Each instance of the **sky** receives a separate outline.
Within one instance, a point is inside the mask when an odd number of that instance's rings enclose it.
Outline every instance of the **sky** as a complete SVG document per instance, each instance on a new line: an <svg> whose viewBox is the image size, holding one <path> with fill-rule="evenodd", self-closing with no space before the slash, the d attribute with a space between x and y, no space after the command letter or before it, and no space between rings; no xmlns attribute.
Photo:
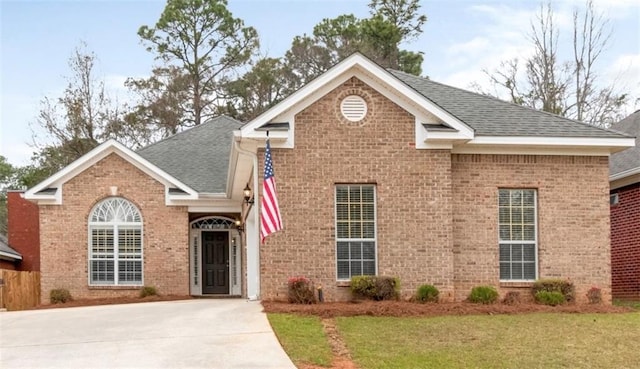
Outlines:
<svg viewBox="0 0 640 369"><path fill-rule="evenodd" d="M98 78L104 80L110 98L121 103L130 102L131 96L123 85L128 77L148 77L154 64L153 55L146 51L136 32L141 25L154 26L166 4L158 0L88 0L80 1L40 0L0 0L0 153L13 165L27 165L34 150L32 143L34 134L42 139L42 132L36 124L41 101L46 97L53 99L60 97L66 85L70 71L67 63L75 48L84 41L99 59L96 70ZM532 50L526 36L530 29L531 21L539 9L540 2L531 0L423 0L421 10L428 18L423 34L417 39L401 46L406 49L424 53L423 74L435 81L470 90L473 82L489 89L487 77L482 70L494 70L502 61L530 54ZM235 17L243 19L246 25L256 28L260 36L261 53L274 57L283 56L295 35L311 34L314 25L323 19L351 13L362 18L368 16L368 0L229 0L228 7ZM623 91L630 92L633 101L640 97L640 0L595 0L596 7L609 19L613 34L608 47L597 64L600 81L606 84L614 83ZM551 1L559 21L561 53L570 53L571 15L574 8L585 6L582 0ZM626 108L629 114L640 108L640 104L631 103Z"/></svg>

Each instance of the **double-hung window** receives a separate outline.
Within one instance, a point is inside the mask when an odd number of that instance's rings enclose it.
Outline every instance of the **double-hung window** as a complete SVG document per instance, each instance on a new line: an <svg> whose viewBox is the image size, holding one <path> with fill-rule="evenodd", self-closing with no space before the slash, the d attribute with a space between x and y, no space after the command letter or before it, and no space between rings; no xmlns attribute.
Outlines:
<svg viewBox="0 0 640 369"><path fill-rule="evenodd" d="M499 246L500 280L507 281L529 281L537 279L537 195L535 189L499 189Z"/></svg>
<svg viewBox="0 0 640 369"><path fill-rule="evenodd" d="M336 185L335 192L336 220L336 242L337 280L346 280L359 275L376 275L376 218L375 185L351 184L349 185Z"/></svg>
<svg viewBox="0 0 640 369"><path fill-rule="evenodd" d="M95 206L89 217L89 285L143 285L142 219L139 211L132 203L122 198L113 197L105 199Z"/></svg>

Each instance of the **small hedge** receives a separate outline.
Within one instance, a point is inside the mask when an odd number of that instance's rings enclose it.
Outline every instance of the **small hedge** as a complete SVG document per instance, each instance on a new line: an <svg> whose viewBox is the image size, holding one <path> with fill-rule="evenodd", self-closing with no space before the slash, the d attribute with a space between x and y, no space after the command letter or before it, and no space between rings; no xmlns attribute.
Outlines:
<svg viewBox="0 0 640 369"><path fill-rule="evenodd" d="M50 301L52 304L65 303L73 300L71 295L69 291L66 289L59 288L61 289L54 289L50 291Z"/></svg>
<svg viewBox="0 0 640 369"><path fill-rule="evenodd" d="M144 298L148 296L154 296L158 295L156 288L153 286L144 286L140 291L140 295L139 293L140 298Z"/></svg>
<svg viewBox="0 0 640 369"><path fill-rule="evenodd" d="M288 302L296 304L312 304L316 303L316 299L314 287L312 281L305 277L301 276L299 277L295 277L289 278L288 283Z"/></svg>
<svg viewBox="0 0 640 369"><path fill-rule="evenodd" d="M546 305L555 306L560 305L565 303L565 296L561 293L557 291L540 291L535 294L535 299L538 303Z"/></svg>
<svg viewBox="0 0 640 369"><path fill-rule="evenodd" d="M439 296L439 290L433 285L426 284L418 287L416 295L416 301L421 303L430 302L438 302Z"/></svg>
<svg viewBox="0 0 640 369"><path fill-rule="evenodd" d="M355 276L351 278L350 288L353 294L360 297L377 301L386 300L397 300L399 297L400 284L398 278L383 276Z"/></svg>
<svg viewBox="0 0 640 369"><path fill-rule="evenodd" d="M534 298L538 301L536 297L537 294L542 291L547 292L557 292L563 295L565 301L570 303L575 301L575 288L573 283L567 280L559 279L542 279L535 282L533 286L532 291Z"/></svg>
<svg viewBox="0 0 640 369"><path fill-rule="evenodd" d="M496 302L499 295L497 291L494 287L490 286L477 286L472 289L468 298L469 301L473 303L488 304L492 304Z"/></svg>

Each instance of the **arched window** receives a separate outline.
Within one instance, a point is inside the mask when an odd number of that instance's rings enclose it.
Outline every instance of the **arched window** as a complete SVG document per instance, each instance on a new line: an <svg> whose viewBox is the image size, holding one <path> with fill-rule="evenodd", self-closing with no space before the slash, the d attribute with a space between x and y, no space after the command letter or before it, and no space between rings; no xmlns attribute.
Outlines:
<svg viewBox="0 0 640 369"><path fill-rule="evenodd" d="M89 285L143 285L143 258L142 219L139 211L135 205L123 198L113 197L103 200L94 207L89 217Z"/></svg>

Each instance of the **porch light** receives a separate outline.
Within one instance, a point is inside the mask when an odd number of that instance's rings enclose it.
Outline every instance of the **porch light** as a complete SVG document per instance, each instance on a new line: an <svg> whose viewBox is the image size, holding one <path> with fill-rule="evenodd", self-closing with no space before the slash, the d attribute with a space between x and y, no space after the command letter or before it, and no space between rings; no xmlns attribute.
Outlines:
<svg viewBox="0 0 640 369"><path fill-rule="evenodd" d="M244 202L247 204L253 204L254 202L252 191L252 190L247 183L243 191L244 197Z"/></svg>
<svg viewBox="0 0 640 369"><path fill-rule="evenodd" d="M242 233L244 230L244 228L241 220L240 219L236 219L234 223L235 223L235 228L239 231L237 232Z"/></svg>

